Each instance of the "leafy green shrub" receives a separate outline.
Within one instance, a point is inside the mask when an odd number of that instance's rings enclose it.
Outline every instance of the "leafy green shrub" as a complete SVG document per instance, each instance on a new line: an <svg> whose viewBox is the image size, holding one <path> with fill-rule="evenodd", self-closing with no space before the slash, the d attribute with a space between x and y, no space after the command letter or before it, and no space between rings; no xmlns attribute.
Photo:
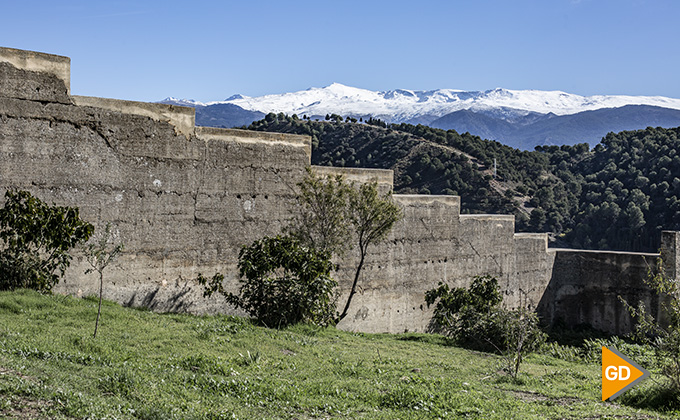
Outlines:
<svg viewBox="0 0 680 420"><path fill-rule="evenodd" d="M327 325L332 323L335 315L335 302L332 297L337 282L329 276L334 264L330 263L330 254L303 245L296 239L287 236L263 237L240 250L238 263L241 287L238 295L226 291L222 285L224 278L220 273L209 279L199 275L198 281L206 286L205 295L209 296L216 292L225 296L228 302L244 310L265 326L278 328L301 322L308 322L318 325Z"/></svg>
<svg viewBox="0 0 680 420"><path fill-rule="evenodd" d="M468 289L462 288L452 288L440 282L438 288L427 291L425 296L428 307L436 302L431 328L434 331L442 332L452 337L461 344L482 350L497 352L502 355L505 361L504 369L513 377L517 376L523 358L541 346L546 336L539 327L539 322L536 314L521 308L511 310L500 306L502 299L496 277L487 276L476 276Z"/></svg>
<svg viewBox="0 0 680 420"><path fill-rule="evenodd" d="M428 307L436 302L431 327L432 331L443 332L462 341L467 341L476 337L470 335L470 328L477 323L479 314L486 314L503 301L499 291L497 279L488 275L474 277L469 289L461 288L451 289L448 284L440 282L437 288L426 292L425 299Z"/></svg>
<svg viewBox="0 0 680 420"><path fill-rule="evenodd" d="M658 258L656 268L650 267L644 283L659 295L666 322L655 318L648 311L644 303L640 301L635 308L619 295L620 299L636 322L635 330L633 335L639 342L651 346L654 351L655 364L667 379L666 387L675 395L676 399L680 399L680 289L677 279L670 278L666 275L662 259Z"/></svg>
<svg viewBox="0 0 680 420"><path fill-rule="evenodd" d="M511 310L503 308L496 308L492 316L495 324L499 326L503 346L497 348L504 358L505 363L504 370L516 379L519 372L520 366L525 356L540 348L545 341L547 335L539 328L539 320L537 314L524 308L519 308Z"/></svg>
<svg viewBox="0 0 680 420"><path fill-rule="evenodd" d="M0 237L4 242L4 247L0 252L0 290L13 290L19 288L29 288L44 292L50 291L63 275L71 260L69 250L78 244L87 241L95 229L91 224L80 219L78 208L48 205L26 191L15 191L9 190L5 193L6 203L0 210Z"/></svg>

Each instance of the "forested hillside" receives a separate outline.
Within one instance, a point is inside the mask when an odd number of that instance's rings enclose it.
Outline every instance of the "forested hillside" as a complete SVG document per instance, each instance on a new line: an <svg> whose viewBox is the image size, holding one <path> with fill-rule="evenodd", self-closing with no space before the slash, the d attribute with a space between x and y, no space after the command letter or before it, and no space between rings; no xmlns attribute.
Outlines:
<svg viewBox="0 0 680 420"><path fill-rule="evenodd" d="M680 145L680 127L671 129L653 128L635 131L626 131L616 134L610 133L594 149L589 158L579 163L575 170L584 177L576 216L578 223L569 238L574 245L584 247L632 249L637 250L655 250L658 245L660 230L680 230L680 157L677 152Z"/></svg>
<svg viewBox="0 0 680 420"><path fill-rule="evenodd" d="M680 229L680 157L677 152L680 128L670 129L653 128L607 135L592 151L587 144L539 147L536 151L523 151L465 133L407 124L389 124L371 119L365 123L331 114L326 121L314 121L278 114L268 114L265 118L250 125L247 129L310 135L313 143L312 164L319 165L394 169L396 193L444 194L461 195L463 213L511 213L517 215L517 231L549 232L557 245L582 248L642 251L656 251L661 229Z"/></svg>

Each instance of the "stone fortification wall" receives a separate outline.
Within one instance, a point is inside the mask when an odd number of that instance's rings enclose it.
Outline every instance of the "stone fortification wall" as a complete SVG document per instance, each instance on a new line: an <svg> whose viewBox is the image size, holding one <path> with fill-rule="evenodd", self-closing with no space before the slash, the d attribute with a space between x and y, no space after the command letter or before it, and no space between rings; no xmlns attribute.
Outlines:
<svg viewBox="0 0 680 420"><path fill-rule="evenodd" d="M551 277L538 307L538 311L542 318L550 323L570 327L588 326L611 334L626 334L632 330L633 322L620 297L636 307L639 301L644 303L654 317L664 322L666 315L662 308L662 300L643 283L651 272L656 272L659 259L662 258L665 275L672 279L676 279L680 260L680 232L662 231L660 254L614 252L559 249L550 251L554 254L554 264L550 267Z"/></svg>
<svg viewBox="0 0 680 420"><path fill-rule="evenodd" d="M304 136L197 127L193 108L69 95L69 58L0 48L0 189L24 188L47 202L80 207L82 216L100 228L110 222L126 248L124 254L106 274L105 297L129 305L143 305L159 311L188 311L198 313L230 311L223 301L203 299L201 290L193 281L199 272L209 276L219 271L225 274L227 288L237 289L236 263L239 247L265 235L277 234L289 222L297 186L311 160L311 139ZM611 283L621 268L630 276L624 287L639 287L638 271L626 269L636 257L610 257L606 254L548 250L546 234L514 234L514 217L501 215L460 215L460 197L444 196L393 195L404 214L385 243L370 250L357 295L341 329L380 332L425 331L432 314L424 304L424 293L442 281L458 287L468 285L473 276L490 274L498 277L508 306L542 307L551 321L570 317L573 303L565 289L592 292L592 282ZM57 291L86 296L97 292L95 275L85 275L86 264L78 255ZM321 174L341 173L354 182L377 181L382 192L392 190L392 171L385 170L314 167ZM352 266L357 255L347 255L338 274L341 294L339 302L344 303L352 277ZM610 317L610 311L587 311L585 304L578 307L584 321L609 328L601 320ZM610 279L592 275L601 266Z"/></svg>
<svg viewBox="0 0 680 420"><path fill-rule="evenodd" d="M537 308L542 298L551 276L551 272L554 262L554 253L548 249L548 239L546 234L530 233L516 233L514 237L514 271L512 277L512 287L506 286L505 290L506 295L504 301L511 307L523 307L533 310Z"/></svg>
<svg viewBox="0 0 680 420"><path fill-rule="evenodd" d="M4 97L25 99L48 102L70 103L70 58L35 52L5 48L0 48L0 90Z"/></svg>
<svg viewBox="0 0 680 420"><path fill-rule="evenodd" d="M593 251L560 249L553 251L555 256L551 279L538 308L540 316L550 323L570 327L589 326L598 330L616 334L624 334L631 331L633 321L618 296L635 305L641 300L654 309L653 314L658 315L659 301L641 281L646 277L648 268L654 265L659 255L653 254Z"/></svg>
<svg viewBox="0 0 680 420"><path fill-rule="evenodd" d="M47 202L80 207L83 217L100 228L110 221L127 249L107 275L106 297L127 304L148 306L158 310L212 311L225 308L219 301L205 301L192 281L200 271L209 276L218 271L225 272L230 285L236 283L235 265L239 247L263 235L277 233L289 218L289 206L295 195L294 189L310 162L311 146L309 138L291 135L193 127L194 110L190 108L93 98L70 97L59 66L66 63L62 58L37 54L44 62L54 59L54 65L22 66L20 60L0 62L0 187L26 189ZM76 258L64 281L58 287L58 291L80 295L96 294L95 277L83 275L86 267L82 258ZM0 61L15 51L0 48Z"/></svg>

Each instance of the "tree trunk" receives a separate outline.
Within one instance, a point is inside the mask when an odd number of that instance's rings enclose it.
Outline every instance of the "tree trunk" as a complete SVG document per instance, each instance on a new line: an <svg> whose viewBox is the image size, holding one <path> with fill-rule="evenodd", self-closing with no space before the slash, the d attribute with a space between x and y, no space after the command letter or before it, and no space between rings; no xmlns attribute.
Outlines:
<svg viewBox="0 0 680 420"><path fill-rule="evenodd" d="M366 253L362 250L361 258L356 270L354 279L351 290L349 295L345 306L342 312L337 321L339 322L346 317L351 301L353 297L356 292L356 288L362 267L364 263Z"/></svg>
<svg viewBox="0 0 680 420"><path fill-rule="evenodd" d="M93 338L96 338L97 331L100 318L102 302L103 286L103 274L104 273L100 272L100 285L99 298L98 311L96 319L95 327L94 331Z"/></svg>

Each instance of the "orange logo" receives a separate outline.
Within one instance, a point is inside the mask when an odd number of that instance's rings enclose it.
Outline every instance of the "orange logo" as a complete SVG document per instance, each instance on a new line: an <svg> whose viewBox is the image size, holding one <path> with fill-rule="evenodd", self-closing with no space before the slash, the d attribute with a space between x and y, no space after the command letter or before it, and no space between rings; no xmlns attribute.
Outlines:
<svg viewBox="0 0 680 420"><path fill-rule="evenodd" d="M602 401L608 399L613 400L625 392L638 383L647 378L651 374L646 370L615 349L610 349L604 346L602 348Z"/></svg>

